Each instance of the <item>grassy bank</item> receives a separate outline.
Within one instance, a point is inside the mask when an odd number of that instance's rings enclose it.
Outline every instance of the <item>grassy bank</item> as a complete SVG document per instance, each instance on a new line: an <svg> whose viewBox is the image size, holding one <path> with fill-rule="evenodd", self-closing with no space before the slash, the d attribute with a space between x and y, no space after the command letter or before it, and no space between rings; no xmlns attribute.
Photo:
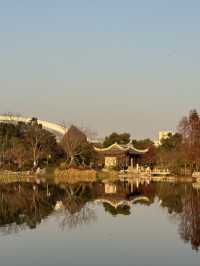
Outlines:
<svg viewBox="0 0 200 266"><path fill-rule="evenodd" d="M86 182L95 182L96 180L97 172L94 170L88 170L70 169L61 170L59 169L55 169L54 177L55 181L55 183L69 183Z"/></svg>
<svg viewBox="0 0 200 266"><path fill-rule="evenodd" d="M24 172L18 172L6 171L4 170L0 171L0 183L4 183L25 182L34 182L39 180L43 182L54 183L67 183L88 182L94 182L98 181L107 180L115 181L119 176L118 172L114 171L107 171L109 172L101 171L97 171L90 169L68 169L52 168L48 168L42 173L36 174L38 173Z"/></svg>
<svg viewBox="0 0 200 266"><path fill-rule="evenodd" d="M40 182L45 183L43 182L52 183L67 183L71 184L79 182L93 182L107 180L113 182L120 178L119 172L115 171L97 171L90 169L68 169L52 168L48 168L43 172L39 173L22 172L0 171L0 183L4 183L25 182ZM173 177L179 181L190 182L192 181L192 177L175 176ZM133 178L138 178L143 177L139 174L123 174L122 177ZM164 180L165 178L160 177L160 180Z"/></svg>
<svg viewBox="0 0 200 266"><path fill-rule="evenodd" d="M0 171L0 183L22 182L30 182L32 181L34 177L28 172L18 172L4 171Z"/></svg>
<svg viewBox="0 0 200 266"><path fill-rule="evenodd" d="M64 170L56 169L55 172L54 176L56 184L57 183L61 183L63 182L68 183L87 182L93 182L105 180L109 180L114 181L118 179L119 177L119 173L116 171L96 171L91 169L87 170L71 169Z"/></svg>

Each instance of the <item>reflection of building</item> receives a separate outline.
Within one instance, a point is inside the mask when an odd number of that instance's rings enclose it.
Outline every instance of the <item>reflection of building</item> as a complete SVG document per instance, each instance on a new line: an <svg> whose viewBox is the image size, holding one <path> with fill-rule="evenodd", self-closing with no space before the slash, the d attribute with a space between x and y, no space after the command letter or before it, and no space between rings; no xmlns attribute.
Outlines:
<svg viewBox="0 0 200 266"><path fill-rule="evenodd" d="M105 210L115 216L119 214L128 215L129 215L134 204L141 204L150 205L152 202L152 198L151 194L152 192L152 188L144 184L140 186L135 183L138 183L133 181L133 179L131 180L124 181L120 181L113 183L107 183L105 180L105 183L98 183L95 185L96 189L95 188L96 192L94 197L96 203L100 203L103 204Z"/></svg>
<svg viewBox="0 0 200 266"><path fill-rule="evenodd" d="M113 194L117 193L117 188L116 184L113 183L113 184L106 183L105 186L105 193L108 194Z"/></svg>
<svg viewBox="0 0 200 266"><path fill-rule="evenodd" d="M136 166L136 164L140 163L142 158L148 151L148 149L142 150L136 149L132 144L122 145L116 143L106 148L94 148L97 153L98 161L98 166L99 164L103 167L108 168L113 168L124 169L129 167L130 166Z"/></svg>

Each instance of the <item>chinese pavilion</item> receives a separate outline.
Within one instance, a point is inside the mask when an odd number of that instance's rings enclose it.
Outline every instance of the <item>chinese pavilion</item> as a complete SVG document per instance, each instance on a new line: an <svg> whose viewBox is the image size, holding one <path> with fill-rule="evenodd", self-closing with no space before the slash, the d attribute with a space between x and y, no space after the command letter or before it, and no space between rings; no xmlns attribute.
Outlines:
<svg viewBox="0 0 200 266"><path fill-rule="evenodd" d="M124 145L123 145L115 143L114 144L106 148L99 148L95 147L95 150L97 154L98 162L98 166L106 168L126 169L131 166L134 167L138 164L140 164L144 155L149 151L149 149L141 150L134 147L131 143Z"/></svg>

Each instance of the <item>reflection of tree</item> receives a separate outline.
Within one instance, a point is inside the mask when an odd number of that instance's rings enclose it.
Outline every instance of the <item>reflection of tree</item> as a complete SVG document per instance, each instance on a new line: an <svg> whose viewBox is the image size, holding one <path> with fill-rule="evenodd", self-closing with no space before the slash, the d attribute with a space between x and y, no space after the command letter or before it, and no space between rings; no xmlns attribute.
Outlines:
<svg viewBox="0 0 200 266"><path fill-rule="evenodd" d="M182 199L183 198L185 185L183 184L174 184L160 183L155 185L156 187L156 194L161 201L161 205L162 207L166 207L168 210L169 214L176 213L181 213L183 208Z"/></svg>
<svg viewBox="0 0 200 266"><path fill-rule="evenodd" d="M130 206L120 206L116 208L111 205L107 203L103 203L103 204L105 211L110 213L111 215L116 216L119 214L125 215L129 215L131 214L130 210Z"/></svg>
<svg viewBox="0 0 200 266"><path fill-rule="evenodd" d="M6 225L2 227L1 227L0 231L2 235L8 235L15 234L19 233L19 232L27 229L29 227L25 224L19 224L14 223Z"/></svg>
<svg viewBox="0 0 200 266"><path fill-rule="evenodd" d="M155 194L160 201L160 207L167 208L169 216L171 221L175 221L175 223L179 222L179 233L184 242L190 242L193 249L198 250L200 246L200 194L192 188L191 184L177 183L155 183L154 186Z"/></svg>
<svg viewBox="0 0 200 266"><path fill-rule="evenodd" d="M109 200L111 204L105 203L103 205L105 210L114 216L118 214L129 215L131 210L129 204L116 205L120 201L131 202L135 195L141 195L150 198L151 204L156 196L159 199L163 208L167 208L170 219L179 223L179 233L182 239L187 243L191 243L193 249L198 250L200 246L200 193L192 188L191 184L173 184L163 183L155 184L153 183L147 186L141 185L130 190L129 185L122 183L116 183L117 189L117 193L109 195L105 193L105 187L103 183L97 183L85 183L69 185L42 185L29 184L10 184L0 185L0 232L3 234L9 234L16 233L22 230L29 228L33 229L52 213L57 202L62 202L64 209L62 212L58 212L59 218L59 223L61 228L76 228L83 225L87 225L95 222L96 218L95 210L90 203L97 199L105 199Z"/></svg>
<svg viewBox="0 0 200 266"><path fill-rule="evenodd" d="M67 185L65 188L65 197L63 198L63 202L65 209L63 213L64 217L61 223L62 230L63 229L67 226L70 228L74 228L81 225L85 224L89 224L94 221L95 221L96 217L94 210L85 205L87 204L86 203L92 199L91 190L90 186L85 184L77 184L73 185Z"/></svg>
<svg viewBox="0 0 200 266"><path fill-rule="evenodd" d="M28 184L9 184L5 185L0 185L0 224L2 233L8 233L17 232L26 228L35 228L37 224L39 224L43 218L47 217L53 208L52 199L48 197L46 192L46 188L34 185Z"/></svg>
<svg viewBox="0 0 200 266"><path fill-rule="evenodd" d="M6 234L16 233L21 230L28 228L34 229L44 219L50 215L53 211L57 201L62 201L65 208L65 217L63 221L63 226L68 224L71 227L80 224L92 222L96 218L94 211L88 207L86 207L86 203L92 199L91 190L90 185L80 184L69 186L60 187L55 185L37 185L29 183L27 184L10 184L0 185L0 229L1 233Z"/></svg>
<svg viewBox="0 0 200 266"><path fill-rule="evenodd" d="M189 242L191 243L193 249L195 250L199 250L200 244L200 194L196 191L195 191L191 189L189 190L188 190L186 195L183 201L183 211L181 215L181 221L179 230L181 237L186 243Z"/></svg>
<svg viewBox="0 0 200 266"><path fill-rule="evenodd" d="M94 210L86 206L83 206L79 211L72 213L69 210L65 209L65 211L63 213L63 217L62 221L60 225L62 229L66 228L66 226L70 228L75 228L82 225L88 225L96 221L96 215Z"/></svg>
<svg viewBox="0 0 200 266"><path fill-rule="evenodd" d="M200 244L200 195L197 190L192 189L191 183L187 185L185 184L171 184L161 183L156 185L156 193L158 197L161 201L161 206L167 208L170 215L170 219L180 222L179 227L179 233L182 239L187 243L191 243L193 250L199 250Z"/></svg>

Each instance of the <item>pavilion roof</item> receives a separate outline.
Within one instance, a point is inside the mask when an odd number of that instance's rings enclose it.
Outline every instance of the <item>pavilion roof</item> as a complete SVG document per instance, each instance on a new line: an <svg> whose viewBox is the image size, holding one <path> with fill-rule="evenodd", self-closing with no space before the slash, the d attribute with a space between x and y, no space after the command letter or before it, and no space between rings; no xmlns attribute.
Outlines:
<svg viewBox="0 0 200 266"><path fill-rule="evenodd" d="M115 152L118 151L118 152L122 151L120 152L129 152L130 154L134 154L138 155L142 154L141 155L146 153L150 150L148 149L143 149L143 150L135 148L131 143L127 144L123 144L123 145L116 143L113 144L106 148L100 148L94 147L95 149L95 151L104 153L107 152L113 152L111 151Z"/></svg>

